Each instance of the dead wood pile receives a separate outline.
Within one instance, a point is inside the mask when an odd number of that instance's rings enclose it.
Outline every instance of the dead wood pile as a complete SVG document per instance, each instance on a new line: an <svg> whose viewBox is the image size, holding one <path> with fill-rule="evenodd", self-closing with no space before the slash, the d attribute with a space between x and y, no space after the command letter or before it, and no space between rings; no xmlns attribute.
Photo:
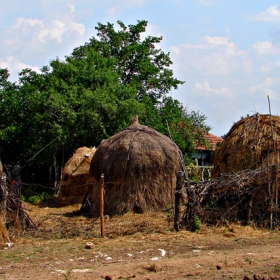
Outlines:
<svg viewBox="0 0 280 280"><path fill-rule="evenodd" d="M201 222L207 225L218 225L230 223L240 223L244 225L253 224L262 227L276 227L278 223L279 212L278 205L278 198L275 197L274 193L276 185L276 175L280 170L280 166L273 165L268 167L260 167L254 170L245 170L229 174L225 174L218 178L194 184L186 183L185 188L188 199L183 212L182 222L188 230L194 228L195 217L199 218Z"/></svg>
<svg viewBox="0 0 280 280"><path fill-rule="evenodd" d="M182 166L179 148L170 138L148 127L138 123L138 118L136 115L132 125L108 139L101 142L91 162L90 170L91 180L96 182L92 190L90 201L95 210L92 211L98 212L99 206L99 187L102 173L104 174L105 204L105 214L114 215L123 214L132 211L138 212L159 211L164 209L172 204L176 182L177 171L182 170Z"/></svg>
<svg viewBox="0 0 280 280"><path fill-rule="evenodd" d="M60 183L60 186L58 194L58 199L61 203L66 204L81 203L89 188L89 185L87 184L89 173L90 163L95 152L96 148L81 147L76 150L73 155L66 163L62 173L62 179Z"/></svg>
<svg viewBox="0 0 280 280"><path fill-rule="evenodd" d="M11 239L19 234L29 227L30 228L36 229L35 225L24 210L22 204L20 194L20 183L12 180L6 176L3 170L2 164L0 164L0 244L4 244L6 242L10 242Z"/></svg>

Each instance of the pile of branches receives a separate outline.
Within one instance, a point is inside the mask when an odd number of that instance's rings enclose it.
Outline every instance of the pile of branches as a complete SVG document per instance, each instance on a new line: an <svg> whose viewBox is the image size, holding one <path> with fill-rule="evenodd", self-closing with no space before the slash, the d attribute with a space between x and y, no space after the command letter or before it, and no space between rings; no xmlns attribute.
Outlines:
<svg viewBox="0 0 280 280"><path fill-rule="evenodd" d="M1 172L0 185L0 238L0 244L1 240L5 242L10 242L10 236L20 232L24 230L29 227L36 229L36 226L24 210L20 196L20 183L9 179L3 172Z"/></svg>
<svg viewBox="0 0 280 280"><path fill-rule="evenodd" d="M266 168L262 167L255 170L247 170L236 173L229 174L225 174L218 178L194 184L187 181L185 183L185 190L187 194L187 200L181 221L188 230L193 230L195 221L198 219L203 223L207 225L213 225L217 226L222 224L231 223L240 223L244 225L253 224L263 227L271 226L272 221L274 226L277 224L278 216L278 194L276 178L277 171L274 165Z"/></svg>

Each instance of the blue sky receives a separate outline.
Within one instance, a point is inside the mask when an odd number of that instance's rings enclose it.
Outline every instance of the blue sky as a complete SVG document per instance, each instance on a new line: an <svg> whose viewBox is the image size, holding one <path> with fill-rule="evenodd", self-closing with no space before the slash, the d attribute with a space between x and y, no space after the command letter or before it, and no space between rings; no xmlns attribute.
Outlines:
<svg viewBox="0 0 280 280"><path fill-rule="evenodd" d="M148 20L146 35L157 36L163 36L163 41L157 46L165 52L169 52L173 63L172 67L175 78L182 79L186 83L170 93L173 98L177 99L189 110L199 111L207 117L207 122L212 128L211 133L220 136L228 132L233 124L243 116L250 115L258 112L262 114L269 114L268 95L270 100L272 114L280 115L280 4L271 0L157 0L52 0L0 0L0 68L9 68L12 82L17 79L17 73L24 68L28 67L38 71L56 57L62 59L76 47L82 45L95 35L95 27L99 21L104 25L108 22L113 23L117 26L117 20L123 21L125 25L136 24L138 20Z"/></svg>

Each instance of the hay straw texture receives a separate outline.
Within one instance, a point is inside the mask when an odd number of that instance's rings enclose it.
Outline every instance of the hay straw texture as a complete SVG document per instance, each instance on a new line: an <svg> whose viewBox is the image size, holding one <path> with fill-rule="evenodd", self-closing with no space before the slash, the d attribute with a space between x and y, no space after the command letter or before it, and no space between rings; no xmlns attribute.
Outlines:
<svg viewBox="0 0 280 280"><path fill-rule="evenodd" d="M99 187L101 180L101 175L104 174L105 205L104 210L105 214L112 215L117 215L132 211L156 211L163 210L167 207L172 204L174 197L174 189L176 185L177 172L182 169L179 147L166 136L148 127L138 124L138 119L135 115L132 125L107 140L103 140L97 149L91 163L90 170L91 181L96 181L93 188L91 200L97 212L99 208Z"/></svg>
<svg viewBox="0 0 280 280"><path fill-rule="evenodd" d="M76 150L71 158L66 162L62 175L62 179L60 183L60 187L58 195L58 199L68 204L75 203L81 203L83 199L89 188L87 183L89 174L90 163L94 154L96 150L95 148L81 147Z"/></svg>
<svg viewBox="0 0 280 280"><path fill-rule="evenodd" d="M254 114L254 115L244 118L234 124L219 148L215 151L214 160L214 167L212 171L212 178L220 177L223 174L228 174L248 169L253 170L263 166L280 163L279 155L280 143L280 117L267 115Z"/></svg>

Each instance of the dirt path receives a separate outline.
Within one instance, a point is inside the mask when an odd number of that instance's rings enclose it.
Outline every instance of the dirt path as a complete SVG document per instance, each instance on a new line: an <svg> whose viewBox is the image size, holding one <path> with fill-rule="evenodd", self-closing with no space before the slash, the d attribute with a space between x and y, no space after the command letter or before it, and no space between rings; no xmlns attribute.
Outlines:
<svg viewBox="0 0 280 280"><path fill-rule="evenodd" d="M44 279L48 280L59 279L75 280L88 279L173 279L244 279L244 275L251 279L257 275L262 279L280 279L280 233L276 231L259 230L248 227L234 226L216 229L203 228L199 233L188 232L184 230L177 232L172 231L166 222L162 223L162 227L156 224L158 217L156 217L153 230L143 229L135 232L131 229L132 234L114 235L111 227L115 227L120 224L119 218L111 219L106 226L107 231L112 235L108 238L101 238L91 234L80 234L76 237L47 239L41 236L33 237L28 236L17 238L11 247L0 248L0 280L13 279ZM48 215L54 216L70 209L36 209L37 222ZM63 221L73 225L84 225L91 222L87 218L65 216ZM134 220L132 226L143 225L143 221L148 220L147 216L128 216L121 222ZM41 223L40 227L48 231L50 227L57 228L55 220L51 218L48 225ZM94 244L93 248L87 249L86 244L90 242ZM115 228L115 232L119 233L120 229ZM40 215L38 211L44 211ZM151 219L147 224L151 225Z"/></svg>

